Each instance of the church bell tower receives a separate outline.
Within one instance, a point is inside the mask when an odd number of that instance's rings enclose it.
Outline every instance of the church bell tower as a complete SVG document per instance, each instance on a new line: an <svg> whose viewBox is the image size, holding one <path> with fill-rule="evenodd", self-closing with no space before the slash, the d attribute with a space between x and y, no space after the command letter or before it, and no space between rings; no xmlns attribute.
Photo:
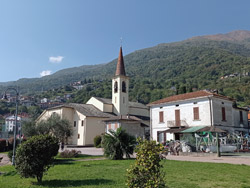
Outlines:
<svg viewBox="0 0 250 188"><path fill-rule="evenodd" d="M120 50L117 64L116 71L115 75L112 80L112 103L114 107L113 112L117 115L127 115L129 112L129 105L128 107L129 102L128 98L129 86L129 77L127 76L126 75L124 63L123 58L122 47L120 47Z"/></svg>

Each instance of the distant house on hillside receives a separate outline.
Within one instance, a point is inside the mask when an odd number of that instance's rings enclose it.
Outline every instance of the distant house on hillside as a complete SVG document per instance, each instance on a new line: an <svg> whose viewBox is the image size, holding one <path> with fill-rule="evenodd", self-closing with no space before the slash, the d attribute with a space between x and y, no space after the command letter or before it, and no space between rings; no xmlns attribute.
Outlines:
<svg viewBox="0 0 250 188"><path fill-rule="evenodd" d="M241 108L235 107L235 100L231 98L204 90L200 91L177 95L169 97L150 103L151 125L150 129L153 139L161 142L172 139L174 140L178 140L182 130L183 130L189 127L208 126L214 126L229 132L248 132L248 110Z"/></svg>
<svg viewBox="0 0 250 188"><path fill-rule="evenodd" d="M65 104L55 107L46 109L38 118L37 121L45 120L49 117L54 113L58 113L61 117L66 118L70 121L74 131L73 135L68 144L84 146L93 145L93 140L95 136L104 133L109 133L110 129L116 130L118 127L122 127L124 129L129 133L137 137L146 137L149 133L149 108L141 103L133 102L129 102L129 78L130 77L126 76L124 63L123 59L122 48L120 48L120 51L116 69L116 73L112 80L112 99L109 99L97 97L91 97L86 104L75 104L73 103Z"/></svg>

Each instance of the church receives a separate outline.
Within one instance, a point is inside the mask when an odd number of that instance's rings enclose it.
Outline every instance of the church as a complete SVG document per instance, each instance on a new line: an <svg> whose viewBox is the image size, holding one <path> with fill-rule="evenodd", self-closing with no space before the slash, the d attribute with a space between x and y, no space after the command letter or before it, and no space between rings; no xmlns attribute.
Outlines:
<svg viewBox="0 0 250 188"><path fill-rule="evenodd" d="M42 114L38 117L37 122L48 119L52 114L56 113L62 118L68 119L71 124L73 128L73 136L69 139L67 144L71 145L84 146L92 146L93 144L94 137L101 134L109 132L110 129L115 130L120 127L126 130L126 132L136 137L149 138L149 126L150 120L149 109L146 105L136 102L129 102L129 78L126 74L122 50L122 47L120 47L119 55L116 68L115 74L112 80L112 99L103 98L97 97L92 97L88 100L86 104L72 103L68 103L58 106L54 107L44 110Z"/></svg>

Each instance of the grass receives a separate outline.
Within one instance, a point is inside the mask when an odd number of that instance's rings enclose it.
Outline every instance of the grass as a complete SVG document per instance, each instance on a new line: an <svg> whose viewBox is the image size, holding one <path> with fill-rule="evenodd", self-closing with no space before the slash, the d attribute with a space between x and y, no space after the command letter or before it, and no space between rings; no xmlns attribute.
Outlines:
<svg viewBox="0 0 250 188"><path fill-rule="evenodd" d="M55 158L58 160L75 160L90 159L102 158L105 156L101 155L97 156L82 154L78 154L77 157L71 158L61 158L59 155Z"/></svg>
<svg viewBox="0 0 250 188"><path fill-rule="evenodd" d="M38 185L35 179L27 178L29 179L20 178L11 165L0 167L0 171L5 173L0 176L0 187L17 188L29 187L30 188L48 188L52 187L61 188L75 187L98 188L125 188L126 175L126 170L130 165L134 163L134 160L130 160L114 161L110 160L88 161L74 161L72 159L65 163L60 163L49 169L48 173L44 176L42 184ZM166 175L165 179L169 188L250 188L250 166L212 163L188 162L164 160L163 164Z"/></svg>

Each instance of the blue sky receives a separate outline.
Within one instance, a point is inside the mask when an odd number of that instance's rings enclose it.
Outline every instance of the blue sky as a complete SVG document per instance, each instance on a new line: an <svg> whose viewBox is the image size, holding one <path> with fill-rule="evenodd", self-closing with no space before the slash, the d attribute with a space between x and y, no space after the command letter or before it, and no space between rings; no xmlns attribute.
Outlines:
<svg viewBox="0 0 250 188"><path fill-rule="evenodd" d="M31 78L54 73L59 70L66 68L84 65L106 63L118 57L121 36L123 39L123 49L124 55L140 49L150 47L158 44L179 41L198 35L225 33L235 30L250 30L250 1L246 0L203 0L159 0L155 1L149 0L107 0L105 1L97 0L0 0L0 63L1 67L0 82L16 80L22 78Z"/></svg>

